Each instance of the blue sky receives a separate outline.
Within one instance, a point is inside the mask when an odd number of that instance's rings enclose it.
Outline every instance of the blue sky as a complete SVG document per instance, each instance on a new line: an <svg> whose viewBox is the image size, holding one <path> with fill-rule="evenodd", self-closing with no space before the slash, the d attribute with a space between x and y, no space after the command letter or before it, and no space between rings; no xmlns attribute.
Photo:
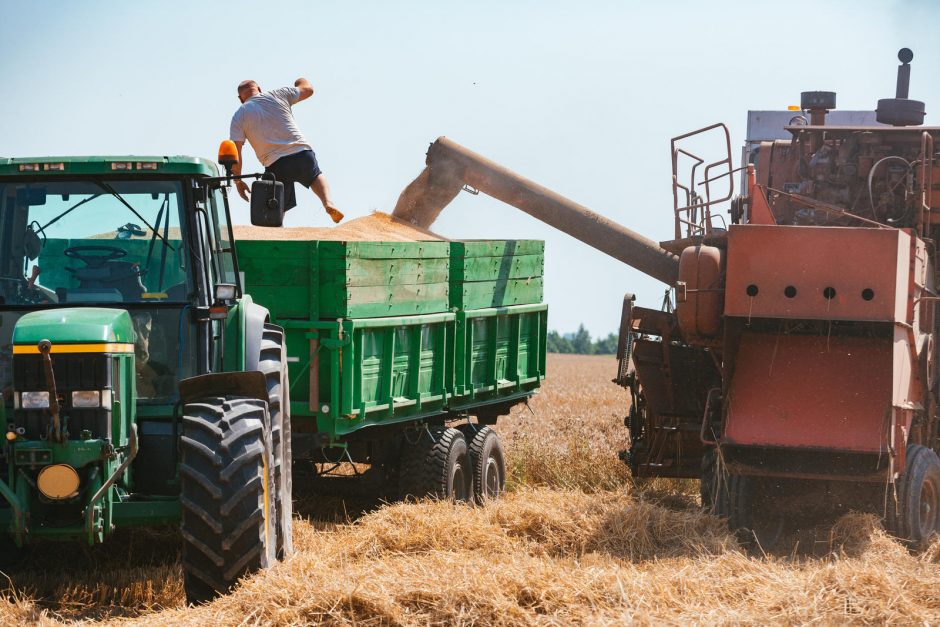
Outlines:
<svg viewBox="0 0 940 627"><path fill-rule="evenodd" d="M873 109L878 98L893 97L897 49L906 45L915 51L910 96L927 102L927 124L940 124L940 37L940 3L927 1L783 2L468 2L138 2L25 2L2 0L5 48L0 63L5 92L0 104L0 155L103 154L185 154L212 157L236 107L235 84L252 77L265 89L291 84L301 74L311 80L318 93L295 108L295 117L315 148L338 205L352 218L376 209L391 211L401 189L420 171L428 143L443 134L532 179L656 240L672 234L669 138L719 120L730 125L735 153L743 140L747 109L781 109L798 102L801 90L836 90L840 109ZM594 336L616 329L623 292L634 291L643 305L658 307L665 286L495 200L461 194L434 227L448 237L540 238L546 240L546 299L550 304L550 326L565 332L584 322ZM327 218L305 191L306 200L289 214L287 225L326 225ZM247 222L247 204L234 201L236 222ZM251 154L245 168L258 167Z"/></svg>

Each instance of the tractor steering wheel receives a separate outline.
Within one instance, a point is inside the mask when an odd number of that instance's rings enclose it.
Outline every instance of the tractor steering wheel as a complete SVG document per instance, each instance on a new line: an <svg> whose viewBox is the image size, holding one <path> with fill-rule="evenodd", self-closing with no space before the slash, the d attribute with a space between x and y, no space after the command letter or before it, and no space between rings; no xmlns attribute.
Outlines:
<svg viewBox="0 0 940 627"><path fill-rule="evenodd" d="M63 254L67 257L77 259L85 263L87 267L96 268L100 268L107 262L125 257L127 255L127 251L119 247L106 245L85 245L81 246L74 246L64 249ZM95 254L91 255L83 254L94 251L103 252L106 254Z"/></svg>

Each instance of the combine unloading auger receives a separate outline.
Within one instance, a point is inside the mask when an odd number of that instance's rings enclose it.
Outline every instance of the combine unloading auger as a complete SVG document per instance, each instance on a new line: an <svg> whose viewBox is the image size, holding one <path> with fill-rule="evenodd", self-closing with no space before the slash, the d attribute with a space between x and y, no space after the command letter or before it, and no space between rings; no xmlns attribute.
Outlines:
<svg viewBox="0 0 940 627"><path fill-rule="evenodd" d="M567 234L669 285L674 285L678 277L679 258L665 250L656 242L620 225L589 209L523 177L445 137L440 137L432 144L427 154L427 166L415 180L404 189L392 215L426 229L464 187L468 186L517 208Z"/></svg>

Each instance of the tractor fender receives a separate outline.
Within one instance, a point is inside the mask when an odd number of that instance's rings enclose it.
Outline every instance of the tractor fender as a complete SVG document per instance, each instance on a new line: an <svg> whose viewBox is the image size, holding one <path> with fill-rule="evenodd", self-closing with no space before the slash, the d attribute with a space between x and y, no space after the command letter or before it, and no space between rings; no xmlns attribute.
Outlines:
<svg viewBox="0 0 940 627"><path fill-rule="evenodd" d="M245 298L243 302L245 357L245 370L249 371L258 370L264 325L269 321L269 310L253 302L249 298Z"/></svg>

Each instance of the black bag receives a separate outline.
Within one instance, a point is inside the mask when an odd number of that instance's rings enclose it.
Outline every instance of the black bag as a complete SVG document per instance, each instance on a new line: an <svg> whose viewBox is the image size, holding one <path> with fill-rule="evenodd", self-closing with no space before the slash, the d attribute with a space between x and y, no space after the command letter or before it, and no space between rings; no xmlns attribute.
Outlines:
<svg viewBox="0 0 940 627"><path fill-rule="evenodd" d="M252 184L250 200L251 210L251 223L256 226L279 227L283 226L284 206L284 184L275 180L274 174L266 173L261 180L257 180Z"/></svg>

